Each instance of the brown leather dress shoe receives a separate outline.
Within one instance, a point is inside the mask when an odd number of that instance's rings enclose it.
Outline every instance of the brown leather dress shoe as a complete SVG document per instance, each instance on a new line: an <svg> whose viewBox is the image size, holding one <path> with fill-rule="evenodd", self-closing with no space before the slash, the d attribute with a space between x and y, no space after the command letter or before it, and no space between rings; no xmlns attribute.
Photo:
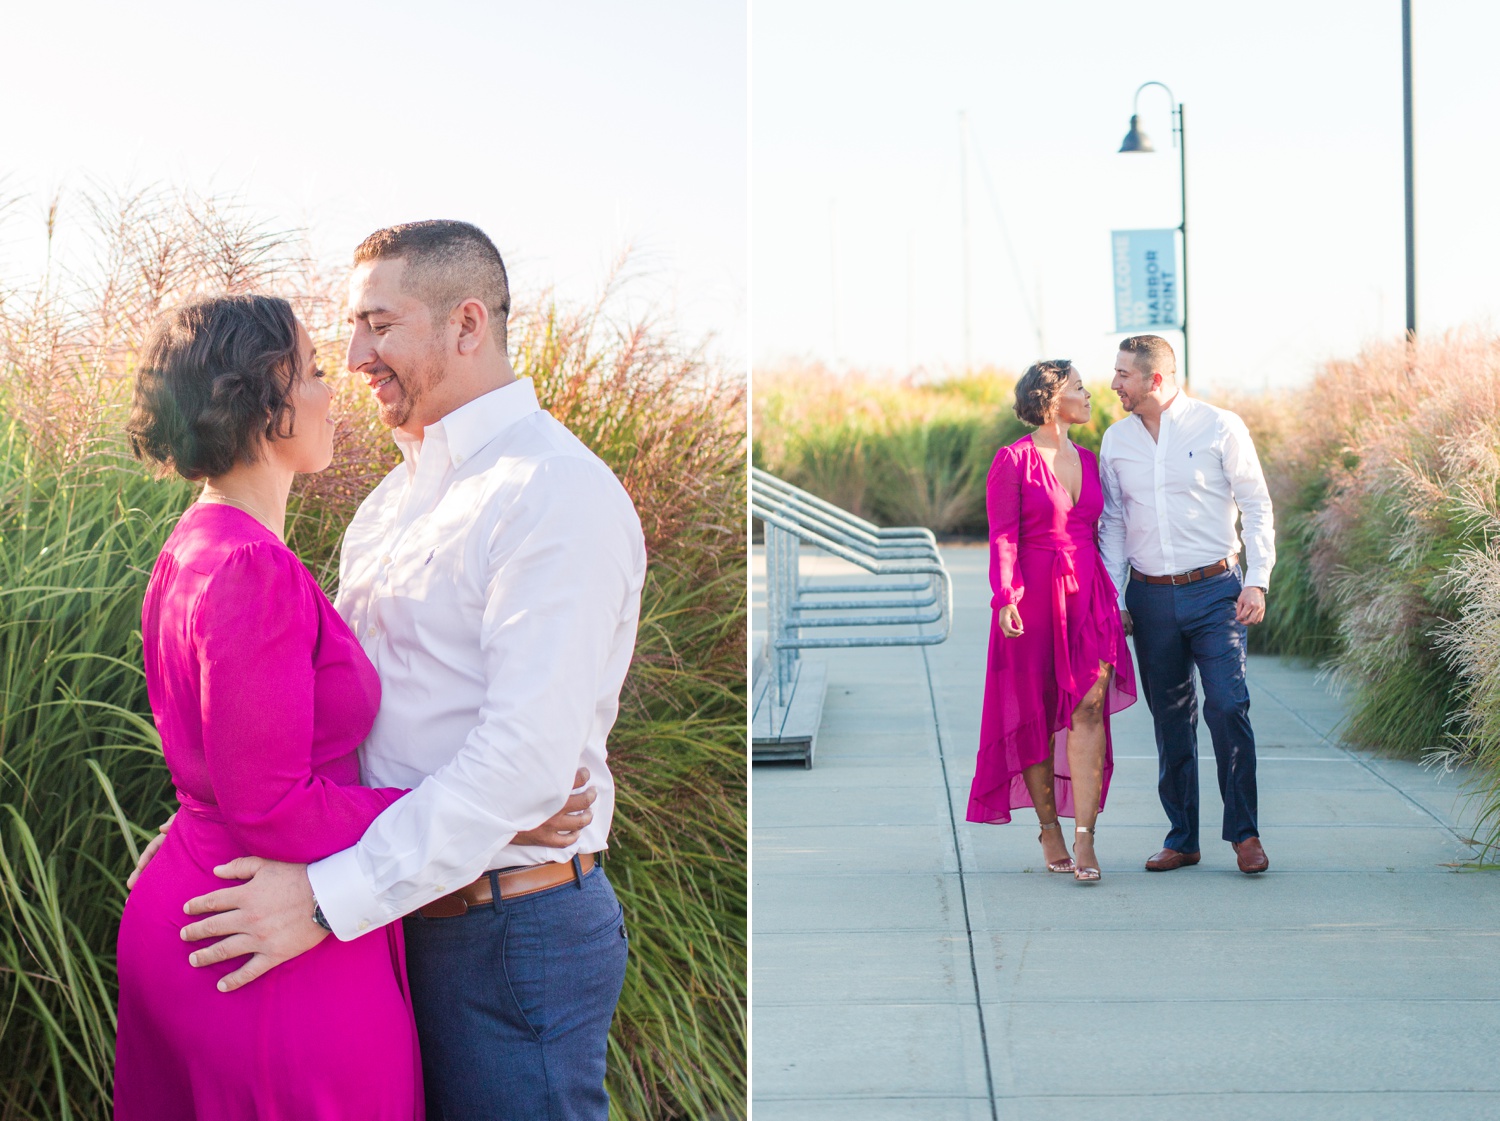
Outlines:
<svg viewBox="0 0 1500 1121"><path fill-rule="evenodd" d="M1199 852L1187 853L1165 848L1147 860L1145 866L1148 871L1156 872L1174 870L1181 867L1199 863L1201 856Z"/></svg>
<svg viewBox="0 0 1500 1121"><path fill-rule="evenodd" d="M1269 862L1259 838L1251 837L1240 842L1232 843L1237 859L1239 870L1244 873L1251 874L1262 872L1268 869Z"/></svg>

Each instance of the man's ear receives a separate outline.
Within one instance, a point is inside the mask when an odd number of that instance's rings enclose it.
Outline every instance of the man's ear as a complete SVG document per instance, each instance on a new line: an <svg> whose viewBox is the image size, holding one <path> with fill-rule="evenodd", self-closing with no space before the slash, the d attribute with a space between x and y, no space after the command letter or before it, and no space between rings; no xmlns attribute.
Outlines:
<svg viewBox="0 0 1500 1121"><path fill-rule="evenodd" d="M484 302L476 298L471 298L466 300L455 309L453 316L459 327L457 342L459 353L463 355L471 355L478 349L488 331L489 312Z"/></svg>

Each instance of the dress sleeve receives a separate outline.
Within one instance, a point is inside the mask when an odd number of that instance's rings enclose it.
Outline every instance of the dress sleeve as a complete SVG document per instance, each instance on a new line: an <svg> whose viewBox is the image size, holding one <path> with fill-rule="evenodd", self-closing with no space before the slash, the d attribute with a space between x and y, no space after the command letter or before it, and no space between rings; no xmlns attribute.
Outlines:
<svg viewBox="0 0 1500 1121"><path fill-rule="evenodd" d="M318 859L356 842L370 823L404 791L341 784L313 773L311 756L314 733L314 658L319 636L320 618L314 585L290 552L269 543L254 543L235 550L211 576L195 614L194 629L199 659L201 714L206 765L220 812L247 855L297 863Z"/></svg>
<svg viewBox="0 0 1500 1121"><path fill-rule="evenodd" d="M987 480L987 504L991 556L990 571L993 596L992 609L1020 603L1025 591L1018 559L1018 550L1020 534L1022 477L1016 454L1011 447L1001 448L993 463Z"/></svg>

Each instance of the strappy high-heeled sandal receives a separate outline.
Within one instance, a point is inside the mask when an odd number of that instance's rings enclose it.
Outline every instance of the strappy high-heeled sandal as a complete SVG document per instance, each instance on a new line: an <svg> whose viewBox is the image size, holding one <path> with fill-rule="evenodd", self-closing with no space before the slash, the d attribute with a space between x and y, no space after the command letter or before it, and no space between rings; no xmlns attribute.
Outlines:
<svg viewBox="0 0 1500 1121"><path fill-rule="evenodd" d="M1046 862L1047 871L1054 873L1069 873L1075 871L1075 864L1071 856L1063 860ZM1056 819L1050 822L1040 823L1039 843L1041 841L1045 831L1051 829L1061 831L1060 822Z"/></svg>
<svg viewBox="0 0 1500 1121"><path fill-rule="evenodd" d="M1097 867L1090 867L1077 864L1074 869L1075 879L1080 882L1098 882L1102 877L1102 871ZM1084 834L1093 837L1095 833L1095 828L1091 826L1075 826L1075 834Z"/></svg>

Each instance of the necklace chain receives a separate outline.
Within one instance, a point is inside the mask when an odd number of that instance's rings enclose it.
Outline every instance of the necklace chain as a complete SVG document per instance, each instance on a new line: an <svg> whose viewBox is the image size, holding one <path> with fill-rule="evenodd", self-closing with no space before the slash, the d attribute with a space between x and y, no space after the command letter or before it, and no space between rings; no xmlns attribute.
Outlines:
<svg viewBox="0 0 1500 1121"><path fill-rule="evenodd" d="M220 491L211 490L206 485L199 501L210 504L228 504L236 507L247 513L269 528L271 523L262 513L249 504L236 499Z"/></svg>

